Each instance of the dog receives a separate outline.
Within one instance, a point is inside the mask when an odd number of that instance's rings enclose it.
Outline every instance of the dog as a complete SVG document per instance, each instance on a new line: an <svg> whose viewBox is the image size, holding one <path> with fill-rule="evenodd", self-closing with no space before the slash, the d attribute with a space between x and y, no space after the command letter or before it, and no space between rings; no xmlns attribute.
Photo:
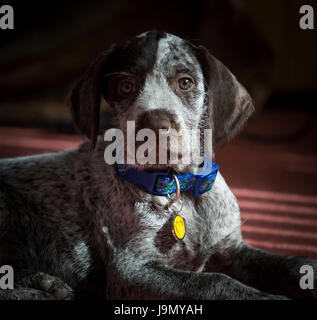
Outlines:
<svg viewBox="0 0 317 320"><path fill-rule="evenodd" d="M14 290L0 290L1 299L65 299L97 297L111 299L285 299L317 298L317 290L302 290L299 286L301 265L310 265L316 273L317 265L307 258L276 255L252 247L243 241L240 228L241 223L238 202L218 170L206 192L181 191L179 180L187 175L193 162L185 165L177 163L156 164L140 163L119 166L105 163L104 153L110 142L106 140L104 134L107 128L100 126L100 105L103 98L111 111L111 126L126 133L127 121L135 121L137 129L150 128L156 131L174 129L178 132L202 128L211 128L214 149L237 134L242 128L253 111L252 99L230 71L203 47L164 32L148 31L122 44L114 45L94 60L74 89L71 97L73 118L77 127L88 139L79 148L58 153L0 160L0 265L11 265L14 271L15 285ZM146 189L140 182L146 174L154 175L159 170L174 187L172 194L158 194ZM124 170L135 174L134 181L128 179ZM169 152L176 152L170 143Z"/></svg>

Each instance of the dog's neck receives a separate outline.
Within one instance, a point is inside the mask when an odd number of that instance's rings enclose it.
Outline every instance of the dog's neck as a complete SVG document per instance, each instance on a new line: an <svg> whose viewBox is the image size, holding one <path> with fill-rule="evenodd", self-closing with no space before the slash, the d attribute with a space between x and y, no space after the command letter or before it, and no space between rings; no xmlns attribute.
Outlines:
<svg viewBox="0 0 317 320"><path fill-rule="evenodd" d="M213 164L210 158L206 158L203 167L195 173L190 172L179 174L172 174L170 171L144 170L124 164L115 164L116 171L123 179L143 189L152 194L163 196L177 192L177 182L178 180L180 192L185 191L192 191L195 196L199 196L206 192L210 191L212 188L218 172L219 167L217 164Z"/></svg>

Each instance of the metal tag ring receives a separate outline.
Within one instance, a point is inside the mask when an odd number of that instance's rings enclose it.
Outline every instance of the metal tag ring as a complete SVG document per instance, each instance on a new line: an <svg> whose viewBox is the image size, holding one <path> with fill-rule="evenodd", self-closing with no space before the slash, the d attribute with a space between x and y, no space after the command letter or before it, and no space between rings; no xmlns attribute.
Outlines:
<svg viewBox="0 0 317 320"><path fill-rule="evenodd" d="M176 188L176 195L173 201L173 203L177 203L179 201L180 195L180 184L178 179L176 175L174 174L172 174L172 176L175 182Z"/></svg>

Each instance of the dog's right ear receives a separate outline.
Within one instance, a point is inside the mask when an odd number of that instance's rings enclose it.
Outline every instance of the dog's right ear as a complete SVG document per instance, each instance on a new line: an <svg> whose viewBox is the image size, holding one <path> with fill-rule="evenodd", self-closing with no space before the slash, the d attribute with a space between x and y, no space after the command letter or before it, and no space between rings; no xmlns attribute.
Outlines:
<svg viewBox="0 0 317 320"><path fill-rule="evenodd" d="M95 146L99 129L99 124L100 112L102 75L107 72L107 68L111 63L111 59L117 45L113 45L109 50L100 54L90 65L72 91L71 100L71 107L74 124L91 142L91 148L92 150Z"/></svg>

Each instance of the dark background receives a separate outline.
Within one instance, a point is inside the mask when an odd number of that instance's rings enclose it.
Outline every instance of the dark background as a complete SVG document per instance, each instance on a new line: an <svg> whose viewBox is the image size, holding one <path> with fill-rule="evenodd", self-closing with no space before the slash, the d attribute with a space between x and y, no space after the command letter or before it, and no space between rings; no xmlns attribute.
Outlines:
<svg viewBox="0 0 317 320"><path fill-rule="evenodd" d="M127 0L109 1L73 1L22 1L9 0L0 2L12 5L15 11L15 30L0 30L0 122L5 123L48 123L58 125L70 118L65 103L65 98L76 80L84 69L97 53L108 48L112 43L123 41L134 35L153 28L164 30L195 41L206 46L212 53L225 63L249 90L256 101L259 110L269 97L275 98L279 95L292 95L291 104L294 98L304 101L304 107L313 105L316 97L317 83L316 79L317 69L317 30L302 31L299 27L299 7L304 4L311 4L317 11L317 2L310 0L287 0L267 1L245 0L197 0L151 1L139 0L131 2Z"/></svg>
<svg viewBox="0 0 317 320"><path fill-rule="evenodd" d="M317 135L316 116L317 94L317 1L307 0L220 0L130 1L126 0L108 1L47 1L43 2L6 0L0 3L13 5L15 13L15 30L0 30L0 157L9 157L54 151L76 146L82 138L73 129L68 102L71 89L91 60L101 51L113 44L150 29L160 29L204 45L217 57L227 65L250 92L255 102L256 114L247 127L238 137L218 151L216 159L226 180L238 198L244 222L242 229L245 237L251 244L279 253L307 255L317 260ZM306 3L315 8L315 30L300 30L299 25L299 8Z"/></svg>

